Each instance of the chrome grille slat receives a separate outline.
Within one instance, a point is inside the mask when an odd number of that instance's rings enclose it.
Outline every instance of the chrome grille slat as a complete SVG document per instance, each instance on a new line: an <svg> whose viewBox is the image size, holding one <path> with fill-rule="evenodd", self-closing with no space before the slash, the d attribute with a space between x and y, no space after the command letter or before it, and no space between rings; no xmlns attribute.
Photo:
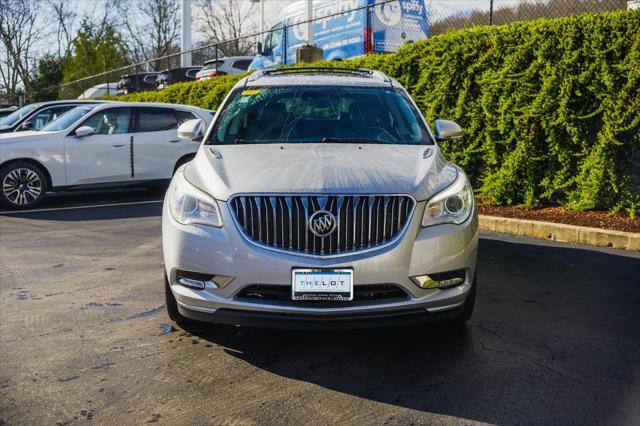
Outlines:
<svg viewBox="0 0 640 426"><path fill-rule="evenodd" d="M277 200L273 197L268 197L267 199L270 210L270 222L273 228L271 232L272 238L272 245L276 247L280 247L281 235L281 228L280 224L282 220L282 213L280 210Z"/></svg>
<svg viewBox="0 0 640 426"><path fill-rule="evenodd" d="M292 236L293 232L292 211L292 201L291 197L284 197L285 202L287 206L289 219L289 249L293 249L293 241Z"/></svg>
<svg viewBox="0 0 640 426"><path fill-rule="evenodd" d="M262 246L290 252L297 252L317 256L335 255L360 251L386 244L395 239L405 228L414 210L415 202L412 197L401 195L357 195L353 196L295 195L269 195L240 195L232 197L229 203L237 225L248 239ZM320 209L331 212L337 218L336 230L330 235L320 238L311 232L308 222L312 214Z"/></svg>
<svg viewBox="0 0 640 426"><path fill-rule="evenodd" d="M249 231L250 235L255 239L256 238L255 225L254 219L255 221L254 210L253 206L255 202L256 201L252 198L248 198L248 203L250 211L250 215L249 217L251 221L251 226L250 224Z"/></svg>
<svg viewBox="0 0 640 426"><path fill-rule="evenodd" d="M309 241L308 232L309 234L307 223L309 218L308 207L309 202L308 197L301 197L301 203L304 209L304 216L303 221L299 225L301 229L304 236L305 242L305 246L304 251L308 253L309 247Z"/></svg>
<svg viewBox="0 0 640 426"><path fill-rule="evenodd" d="M338 252L340 252L340 242L341 228L343 227L341 223L340 217L344 200L345 197L337 197L337 203L336 218L338 219L337 224L337 228L336 235L337 239L336 250Z"/></svg>
<svg viewBox="0 0 640 426"><path fill-rule="evenodd" d="M373 205L372 198L374 197L369 196L368 199L367 203L369 212L368 213L368 246L370 247L372 243L371 237L372 223L372 209Z"/></svg>
<svg viewBox="0 0 640 426"><path fill-rule="evenodd" d="M262 223L261 206L262 197L257 197L256 205L258 217L258 241L262 242Z"/></svg>
<svg viewBox="0 0 640 426"><path fill-rule="evenodd" d="M242 224L245 228L248 226L247 223L246 206L245 202L246 202L244 198L240 198L235 200L239 202L242 204L242 210L243 214L242 215L243 219Z"/></svg>
<svg viewBox="0 0 640 426"><path fill-rule="evenodd" d="M356 236L357 220L358 214L357 216L357 211L360 197L354 197L352 212L352 220L350 224L351 224L352 228L352 242L351 246L354 247L356 246Z"/></svg>

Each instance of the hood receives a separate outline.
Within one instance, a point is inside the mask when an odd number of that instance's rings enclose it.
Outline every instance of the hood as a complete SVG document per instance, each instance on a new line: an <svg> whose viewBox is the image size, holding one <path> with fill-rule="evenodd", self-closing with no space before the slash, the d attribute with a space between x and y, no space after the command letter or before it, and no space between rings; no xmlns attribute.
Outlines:
<svg viewBox="0 0 640 426"><path fill-rule="evenodd" d="M231 195L243 193L357 194L408 194L420 201L428 198L453 182L457 174L456 168L445 161L437 146L344 144L265 144L255 145L202 146L196 157L185 169L185 177L194 185L220 200L227 201Z"/></svg>
<svg viewBox="0 0 640 426"><path fill-rule="evenodd" d="M13 141L34 140L44 135L47 135L54 132L30 131L23 131L19 132L13 132L0 134L0 143L5 142Z"/></svg>

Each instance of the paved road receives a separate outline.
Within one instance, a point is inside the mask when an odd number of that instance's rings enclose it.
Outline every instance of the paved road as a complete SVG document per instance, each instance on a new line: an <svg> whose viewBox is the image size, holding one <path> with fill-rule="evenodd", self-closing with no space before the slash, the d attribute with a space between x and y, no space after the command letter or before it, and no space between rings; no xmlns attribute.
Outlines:
<svg viewBox="0 0 640 426"><path fill-rule="evenodd" d="M98 194L56 197L38 212L0 215L0 424L70 424L92 422L115 424L157 422L167 424L255 423L322 424L337 422L354 424L469 423L638 424L640 408L640 255L485 234L481 241L479 267L480 286L476 313L465 331L456 334L437 326L342 332L290 332L234 328L174 330L168 322L163 304L159 194L139 193Z"/></svg>

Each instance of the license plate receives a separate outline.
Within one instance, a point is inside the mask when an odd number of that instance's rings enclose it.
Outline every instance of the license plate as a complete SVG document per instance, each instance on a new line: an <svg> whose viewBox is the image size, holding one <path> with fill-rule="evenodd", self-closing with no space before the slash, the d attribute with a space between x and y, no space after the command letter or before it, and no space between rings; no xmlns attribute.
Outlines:
<svg viewBox="0 0 640 426"><path fill-rule="evenodd" d="M321 270L316 269L294 269L292 272L292 300L338 301L351 301L353 298L353 271L349 269Z"/></svg>

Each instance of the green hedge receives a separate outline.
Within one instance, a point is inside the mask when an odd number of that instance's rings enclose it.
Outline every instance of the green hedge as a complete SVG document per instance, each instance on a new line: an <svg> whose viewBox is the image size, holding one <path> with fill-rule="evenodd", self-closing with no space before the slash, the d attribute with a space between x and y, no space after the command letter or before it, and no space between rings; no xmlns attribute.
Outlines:
<svg viewBox="0 0 640 426"><path fill-rule="evenodd" d="M574 210L604 208L614 211L625 210L633 217L640 209L640 11L622 11L597 15L589 14L557 19L544 19L491 27L478 27L449 33L407 45L395 54L368 56L342 62L325 63L326 66L352 66L378 69L399 80L413 96L429 122L439 117L455 120L465 128L466 136L463 140L440 144L448 158L466 170L482 198L490 203L534 206L544 203L561 203ZM136 94L123 97L128 100L187 103L215 110L239 76L227 76L204 82L178 84L159 92Z"/></svg>

